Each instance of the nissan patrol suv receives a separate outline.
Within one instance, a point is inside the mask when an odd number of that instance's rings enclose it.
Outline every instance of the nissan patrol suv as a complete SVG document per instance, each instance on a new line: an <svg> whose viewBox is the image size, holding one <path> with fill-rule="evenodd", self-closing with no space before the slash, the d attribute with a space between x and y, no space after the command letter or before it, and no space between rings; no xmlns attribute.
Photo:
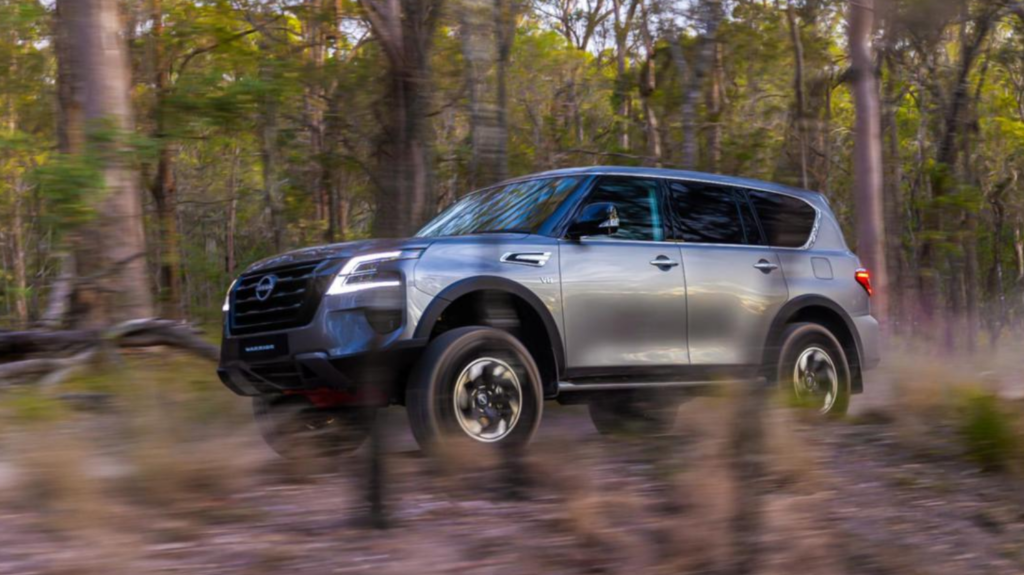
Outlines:
<svg viewBox="0 0 1024 575"><path fill-rule="evenodd" d="M377 408L404 404L415 438L426 450L457 439L509 446L526 444L540 424L545 400L588 404L592 420L602 434L627 429L655 431L670 421L679 402L696 389L768 381L825 415L845 414L852 395L863 391L863 373L879 363L878 324L870 314L871 277L848 247L826 199L819 194L758 181L660 169L595 167L554 171L516 179L466 195L409 239L356 241L294 251L253 264L231 285L224 306L225 320L219 377L232 392L252 398L257 425L268 444L283 456L340 454L356 449L367 436Z"/></svg>

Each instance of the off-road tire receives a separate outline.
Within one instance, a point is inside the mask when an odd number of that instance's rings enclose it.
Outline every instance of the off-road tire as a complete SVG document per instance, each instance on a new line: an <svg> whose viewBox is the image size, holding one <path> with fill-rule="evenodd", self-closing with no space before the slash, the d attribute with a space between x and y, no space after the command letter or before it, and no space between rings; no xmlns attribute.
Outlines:
<svg viewBox="0 0 1024 575"><path fill-rule="evenodd" d="M533 358L522 343L507 332L487 327L464 327L445 332L429 343L412 371L406 390L406 405L412 433L420 447L428 452L457 441L475 441L484 446L521 447L530 442L540 422L543 409L543 392L539 371ZM517 418L500 439L484 441L468 432L460 422L455 401L455 390L458 380L473 363L488 358L497 359L510 367L518 381L521 399Z"/></svg>
<svg viewBox="0 0 1024 575"><path fill-rule="evenodd" d="M842 346L835 336L823 326L813 323L797 323L788 326L783 334L778 363L774 375L779 386L796 405L816 409L823 415L829 417L840 417L846 414L849 407L851 395L851 371L847 357ZM800 384L794 374L800 357L811 350L819 350L825 353L835 373L837 381L834 387L834 398L827 410L828 400L823 401L821 405L808 404L807 397L802 397L798 387Z"/></svg>

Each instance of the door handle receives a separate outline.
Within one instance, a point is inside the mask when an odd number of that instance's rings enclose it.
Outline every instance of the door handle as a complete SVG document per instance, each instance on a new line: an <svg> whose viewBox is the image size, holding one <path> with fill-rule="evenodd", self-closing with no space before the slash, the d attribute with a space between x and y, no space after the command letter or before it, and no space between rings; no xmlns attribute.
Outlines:
<svg viewBox="0 0 1024 575"><path fill-rule="evenodd" d="M649 262L653 266L661 268L670 268L680 266L679 262L671 260L664 256L660 256L660 257Z"/></svg>
<svg viewBox="0 0 1024 575"><path fill-rule="evenodd" d="M753 267L767 274L779 268L779 266L766 260L762 259L756 264Z"/></svg>

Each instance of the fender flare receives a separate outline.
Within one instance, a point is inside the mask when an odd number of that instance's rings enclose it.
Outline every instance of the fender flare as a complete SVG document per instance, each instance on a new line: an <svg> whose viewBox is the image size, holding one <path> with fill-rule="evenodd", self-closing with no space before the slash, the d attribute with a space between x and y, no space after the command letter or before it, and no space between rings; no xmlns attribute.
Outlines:
<svg viewBox="0 0 1024 575"><path fill-rule="evenodd" d="M854 375L851 384L854 392L863 392L863 383L861 365L861 359L863 355L863 349L860 335L850 315L835 301L819 295L804 295L793 299L783 306L777 314L771 325L766 340L762 365L767 366L772 365L778 352L786 324L799 312L810 307L820 307L825 308L834 313L839 317L850 334L854 345L855 357L849 358Z"/></svg>
<svg viewBox="0 0 1024 575"><path fill-rule="evenodd" d="M445 288L434 297L421 316L414 332L414 338L428 340L439 318L447 307L461 297L475 292L486 291L504 292L517 297L526 302L541 320L547 333L553 352L556 381L564 373L565 359L565 352L560 332L550 311L537 295L528 288L517 282L499 276L479 276L458 281Z"/></svg>

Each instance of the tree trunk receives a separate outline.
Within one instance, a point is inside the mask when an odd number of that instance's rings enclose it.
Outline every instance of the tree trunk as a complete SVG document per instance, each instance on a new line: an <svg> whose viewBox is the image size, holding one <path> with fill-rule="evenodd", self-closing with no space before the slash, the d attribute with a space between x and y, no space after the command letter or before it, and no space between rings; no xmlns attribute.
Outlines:
<svg viewBox="0 0 1024 575"><path fill-rule="evenodd" d="M303 34L307 50L305 54L306 64L313 72L313 79L305 87L303 102L303 112L309 140L309 167L305 182L306 188L314 203L316 219L324 224L326 230L330 228L329 191L329 180L324 174L328 169L325 154L325 122L323 106L325 93L322 74L326 56L326 46L324 28L321 22L325 15L324 0L306 0L304 17Z"/></svg>
<svg viewBox="0 0 1024 575"><path fill-rule="evenodd" d="M264 202L267 219L270 225L274 250L278 252L284 251L286 226L283 211L283 193L281 189L282 182L279 172L278 127L279 103L277 94L272 90L266 89L261 101L260 136ZM260 48L263 53L260 69L261 80L269 84L275 81L270 52L270 44L265 40L260 43Z"/></svg>
<svg viewBox="0 0 1024 575"><path fill-rule="evenodd" d="M14 298L15 302L15 316L20 327L28 326L29 316L27 296L28 292L28 287L26 269L26 250L24 234L24 224L23 211L25 207L23 186L18 175L11 175L11 191L14 195L12 228L11 232L13 257L13 275L15 291Z"/></svg>
<svg viewBox="0 0 1024 575"><path fill-rule="evenodd" d="M155 138L159 145L158 164L151 191L154 201L158 223L160 274L159 272L160 312L163 317L178 319L183 317L180 251L177 224L177 193L173 170L174 152L167 126L165 109L169 83L168 63L164 60L162 0L152 0L152 11L153 65L155 72L156 107Z"/></svg>
<svg viewBox="0 0 1024 575"><path fill-rule="evenodd" d="M387 145L388 153L381 155L381 185L374 224L375 235L385 237L399 237L411 235L432 215L434 208L431 171L432 144L429 131L429 55L443 0L388 0L382 1L360 0L374 34L387 56L391 81L387 115L389 124Z"/></svg>
<svg viewBox="0 0 1024 575"><path fill-rule="evenodd" d="M713 173L721 172L723 129L722 122L723 118L725 73L724 52L721 42L716 38L714 44L714 64L711 78L712 82L707 102L709 121L708 151L709 155L707 169Z"/></svg>
<svg viewBox="0 0 1024 575"><path fill-rule="evenodd" d="M75 246L78 281L74 298L77 323L83 326L96 327L152 315L153 309L145 263L145 242L138 174L124 157L125 139L134 129L130 96L131 81L127 47L124 42L117 0L61 0L60 14L65 23L80 75L74 85L81 93L73 95L81 101L86 135L94 130L103 132L104 139L89 137L85 143L99 160L106 192L97 207L95 218L81 230ZM70 125L67 130L72 133L80 127ZM117 136L110 139L109 132L115 132Z"/></svg>
<svg viewBox="0 0 1024 575"><path fill-rule="evenodd" d="M884 334L888 332L887 311L888 280L884 245L885 231L883 205L883 176L880 99L878 82L875 72L871 41L874 25L874 0L862 0L850 5L849 48L852 62L851 73L856 114L856 124L854 154L854 186L856 201L858 252L864 265L872 271L875 293L872 310L882 326Z"/></svg>
<svg viewBox="0 0 1024 575"><path fill-rule="evenodd" d="M995 300L988 310L988 322L990 337L990 344L993 349L997 349L1000 336L1006 323L1007 313L1004 281L1005 277L1002 259L1003 253L1003 243L1005 236L1005 224L1006 206L1004 196L1009 186L1008 182L997 185L989 201L992 207L994 221L993 263L989 273L989 296Z"/></svg>
<svg viewBox="0 0 1024 575"><path fill-rule="evenodd" d="M804 75L804 49L800 31L792 1L787 6L786 14L794 50L794 88L796 96L796 107L794 115L800 159L800 179L801 185L805 190L810 188L808 169L808 133L807 100Z"/></svg>
<svg viewBox="0 0 1024 575"><path fill-rule="evenodd" d="M76 154L82 151L84 143L84 127L80 80L81 66L78 52L75 48L71 36L70 24L76 13L74 8L66 8L68 4L73 4L75 0L58 0L55 5L54 25L53 34L55 48L57 75L57 93L58 97L57 122L58 150L64 154Z"/></svg>
<svg viewBox="0 0 1024 575"><path fill-rule="evenodd" d="M618 101L618 123L617 130L618 146L621 152L630 153L631 96L632 78L628 73L627 59L629 34L633 26L633 22L640 0L629 0L629 5L624 15L621 11L625 0L614 0L613 16L614 16L613 26L615 41L615 52L617 72L616 83L616 97Z"/></svg>
<svg viewBox="0 0 1024 575"><path fill-rule="evenodd" d="M682 125L681 164L684 169L696 169L698 164L698 128L697 107L703 88L705 78L715 56L715 47L717 43L718 30L725 15L721 0L702 0L698 6L701 14L700 19L703 26L703 35L700 39L696 56L692 65L687 64L677 31L670 32L670 46L676 67L682 93L681 118Z"/></svg>
<svg viewBox="0 0 1024 575"><path fill-rule="evenodd" d="M225 242L225 270L229 276L233 276L236 268L236 250L235 246L237 221L238 179L240 152L237 146L232 146L231 168L229 177L227 211L226 217L227 223Z"/></svg>
<svg viewBox="0 0 1024 575"><path fill-rule="evenodd" d="M903 205L902 190L902 161L900 150L899 128L896 115L899 104L897 100L896 85L898 69L888 57L886 61L891 76L885 84L884 125L886 151L885 155L886 173L884 188L885 230L885 247L890 289L889 317L892 333L899 333L906 318L904 307L906 285L903 280L905 271L902 240L901 210Z"/></svg>
<svg viewBox="0 0 1024 575"><path fill-rule="evenodd" d="M662 157L661 142L658 119L651 101L655 88L655 68L654 55L652 52L643 66L640 84L640 93L645 124L645 138L646 144L645 165L654 166L660 166Z"/></svg>
<svg viewBox="0 0 1024 575"><path fill-rule="evenodd" d="M651 35L649 15L645 8L641 30L641 36L647 57L640 71L639 90L645 124L645 131L646 151L644 164L650 166L661 166L662 157L661 142L658 119L651 100L656 88L655 43ZM686 120L684 116L684 124Z"/></svg>
<svg viewBox="0 0 1024 575"><path fill-rule="evenodd" d="M477 189L507 178L507 128L502 123L503 112L501 98L506 94L501 94L505 89L505 69L511 45L504 46L509 42L502 15L504 1L499 0L464 0L460 23L463 55L466 62L466 80L469 103L471 154L469 170L469 189ZM511 33L514 34L514 18Z"/></svg>

